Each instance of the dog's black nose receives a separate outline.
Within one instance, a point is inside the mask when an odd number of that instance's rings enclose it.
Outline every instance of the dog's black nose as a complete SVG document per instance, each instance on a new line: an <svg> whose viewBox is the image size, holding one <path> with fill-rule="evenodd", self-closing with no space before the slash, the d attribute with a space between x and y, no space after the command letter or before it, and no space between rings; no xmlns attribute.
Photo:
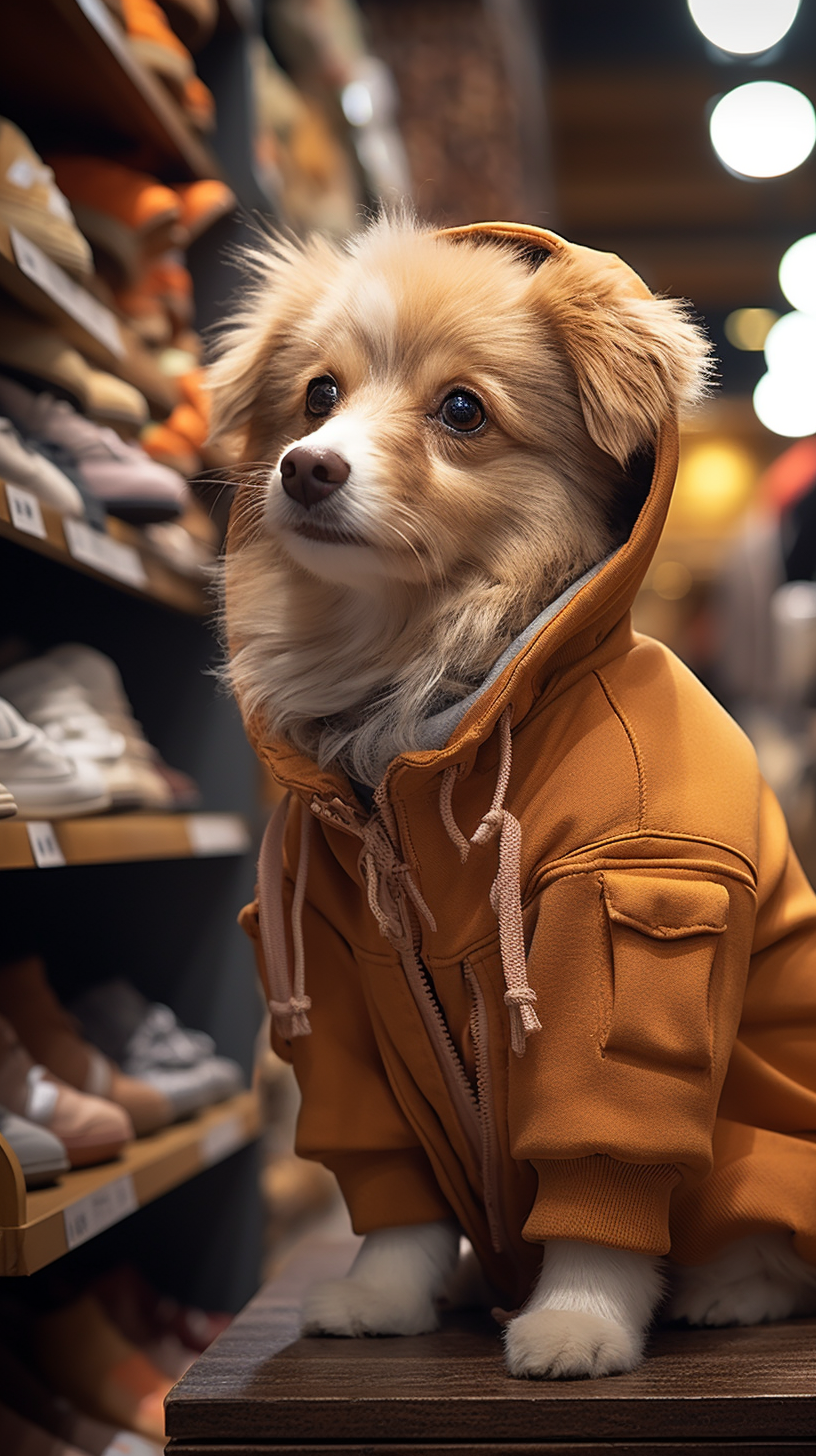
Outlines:
<svg viewBox="0 0 816 1456"><path fill-rule="evenodd" d="M311 450L307 447L301 446L292 449L281 460L280 469L284 491L292 498L308 509L325 498L345 483L350 475L350 465L335 452L327 450Z"/></svg>

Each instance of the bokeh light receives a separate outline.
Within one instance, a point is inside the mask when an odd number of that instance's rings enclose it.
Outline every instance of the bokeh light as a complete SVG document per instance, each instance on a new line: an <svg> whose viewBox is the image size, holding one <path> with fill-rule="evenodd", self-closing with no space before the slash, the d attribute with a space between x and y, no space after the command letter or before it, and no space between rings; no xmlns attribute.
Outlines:
<svg viewBox="0 0 816 1456"><path fill-rule="evenodd" d="M729 53L745 55L758 54L771 48L787 33L799 9L800 0L688 0L688 8L699 30L712 44Z"/></svg>
<svg viewBox="0 0 816 1456"><path fill-rule="evenodd" d="M693 585L693 575L685 563L672 560L664 560L655 567L650 584L655 592L666 601L679 601L689 593Z"/></svg>
<svg viewBox="0 0 816 1456"><path fill-rule="evenodd" d="M768 371L759 381L754 391L753 402L755 411L762 424L773 433L790 438L805 436L816 432L816 378L811 374L793 378L784 372Z"/></svg>
<svg viewBox="0 0 816 1456"><path fill-rule="evenodd" d="M756 479L756 467L753 455L734 440L723 437L685 443L682 448L672 510L677 525L686 524L694 529L717 528L733 520L745 506L750 498Z"/></svg>
<svg viewBox="0 0 816 1456"><path fill-rule="evenodd" d="M811 234L801 238L789 247L782 258L779 269L779 282L783 293L794 308L805 313L816 314L816 234Z"/></svg>
<svg viewBox="0 0 816 1456"><path fill-rule="evenodd" d="M727 168L742 176L759 178L783 175L806 161L816 142L816 114L810 100L796 88L773 81L756 81L739 86L722 97L714 108L709 122L712 145L718 157Z"/></svg>
<svg viewBox="0 0 816 1456"><path fill-rule="evenodd" d="M807 373L816 383L816 317L795 311L780 317L769 332L765 344L765 357L769 371L788 377L793 382Z"/></svg>
<svg viewBox="0 0 816 1456"><path fill-rule="evenodd" d="M775 311L767 308L745 307L732 312L725 318L724 329L727 340L736 348L745 351L759 351L763 349L770 330L777 321L778 315Z"/></svg>

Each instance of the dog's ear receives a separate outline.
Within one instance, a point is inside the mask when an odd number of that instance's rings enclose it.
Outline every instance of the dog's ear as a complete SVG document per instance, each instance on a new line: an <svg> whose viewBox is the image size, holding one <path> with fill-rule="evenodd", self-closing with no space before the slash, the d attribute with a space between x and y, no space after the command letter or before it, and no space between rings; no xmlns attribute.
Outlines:
<svg viewBox="0 0 816 1456"><path fill-rule="evenodd" d="M636 274L615 256L565 244L542 261L531 284L538 304L551 326L574 371L587 430L597 445L623 465L640 448L654 444L661 424L699 402L704 395L711 371L710 345L701 328L692 320L688 304L652 295Z"/></svg>
<svg viewBox="0 0 816 1456"><path fill-rule="evenodd" d="M241 307L215 340L212 360L207 371L207 384L210 400L210 442L225 442L241 454L252 419L263 398L270 357L285 339L286 331L313 305L322 287L327 286L338 256L328 243L317 237L306 243L287 239L266 237L238 254L238 264L249 277L249 287L243 292Z"/></svg>
<svg viewBox="0 0 816 1456"><path fill-rule="evenodd" d="M542 229L511 223L484 223L446 229L439 234L448 240L509 248L536 276L530 281L534 304L551 326L574 371L587 430L597 445L623 465L638 450L653 444L662 423L699 402L704 395L711 373L710 344L686 303L652 295L638 275L615 255L576 245Z"/></svg>

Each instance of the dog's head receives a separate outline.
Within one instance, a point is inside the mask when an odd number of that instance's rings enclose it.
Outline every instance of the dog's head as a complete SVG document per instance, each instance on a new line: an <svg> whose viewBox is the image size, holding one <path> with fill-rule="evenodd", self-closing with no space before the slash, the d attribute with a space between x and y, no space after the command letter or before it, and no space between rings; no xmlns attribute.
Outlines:
<svg viewBox="0 0 816 1456"><path fill-rule="evenodd" d="M705 368L706 344L680 304L652 297L617 259L578 248L531 249L528 242L489 232L441 235L404 220L381 219L343 248L316 238L303 245L276 243L256 256L257 280L248 311L227 336L212 375L214 431L241 433L243 459L257 465L266 527L292 561L321 579L357 586L381 580L439 581L474 573L482 579L502 580L513 570L557 581L571 570L604 554L627 519L627 461L654 441L661 422L697 396Z"/></svg>

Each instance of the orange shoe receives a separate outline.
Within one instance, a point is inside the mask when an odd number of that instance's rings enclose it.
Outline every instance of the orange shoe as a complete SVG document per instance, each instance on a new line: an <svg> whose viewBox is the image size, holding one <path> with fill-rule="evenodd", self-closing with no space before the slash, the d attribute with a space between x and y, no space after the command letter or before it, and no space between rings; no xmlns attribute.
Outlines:
<svg viewBox="0 0 816 1456"><path fill-rule="evenodd" d="M182 206L182 219L191 239L197 238L220 218L232 212L237 204L237 199L231 189L223 182L213 179L209 179L175 186L175 190L179 196Z"/></svg>
<svg viewBox="0 0 816 1456"><path fill-rule="evenodd" d="M144 427L140 436L140 443L143 450L156 462L171 468L188 478L198 473L202 467L200 457L188 439L172 427L175 410L166 423L151 423Z"/></svg>
<svg viewBox="0 0 816 1456"><path fill-rule="evenodd" d="M58 156L50 159L58 184L70 201L83 232L123 268L127 276L136 281L146 256L151 257L187 240L182 221L182 205L175 191L152 178L106 158L79 156Z"/></svg>
<svg viewBox="0 0 816 1456"><path fill-rule="evenodd" d="M153 263L136 284L129 288L118 290L115 294L116 303L142 338L152 346L161 347L169 344L177 332L188 328L193 321L194 309L192 278L185 266L170 256L165 256Z"/></svg>
<svg viewBox="0 0 816 1456"><path fill-rule="evenodd" d="M144 283L145 290L158 299L167 310L176 331L189 328L193 320L194 312L193 280L188 269L172 255L164 255L151 266Z"/></svg>
<svg viewBox="0 0 816 1456"><path fill-rule="evenodd" d="M209 90L197 75L193 75L184 84L180 98L182 108L193 126L203 132L211 132L215 127L216 118L214 98Z"/></svg>
<svg viewBox="0 0 816 1456"><path fill-rule="evenodd" d="M144 65L172 86L181 88L194 73L192 57L187 49L172 31L162 10L155 0L121 0L127 32L134 52Z"/></svg>

